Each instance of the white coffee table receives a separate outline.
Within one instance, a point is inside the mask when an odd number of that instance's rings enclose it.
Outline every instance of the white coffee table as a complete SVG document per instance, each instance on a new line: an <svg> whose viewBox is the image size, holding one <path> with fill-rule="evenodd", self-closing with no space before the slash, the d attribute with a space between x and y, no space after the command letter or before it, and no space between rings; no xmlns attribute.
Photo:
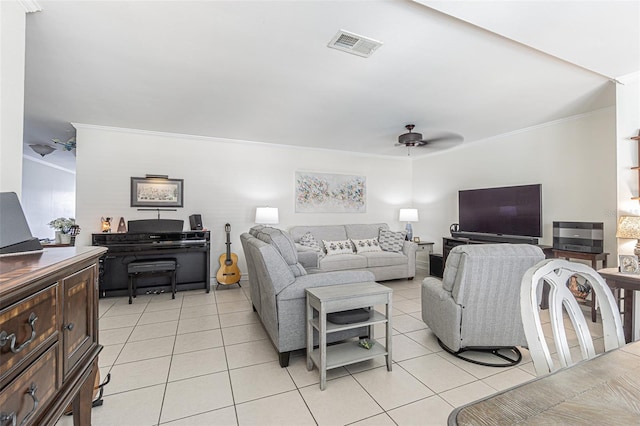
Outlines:
<svg viewBox="0 0 640 426"><path fill-rule="evenodd" d="M320 373L320 389L324 390L326 386L326 370L367 360L379 356L386 356L387 371L392 371L392 289L374 282L359 283L310 288L306 290L307 297L306 312L307 336L307 369L312 371L314 363L318 368ZM367 326L369 327L369 339L374 341L374 325L386 322L386 338L384 347L379 343L374 344L372 348L368 349L361 347L356 340L350 340L327 347L327 334ZM328 313L375 306L382 304L386 306L385 315L372 309L372 314L368 320L360 322L347 324L335 324L326 321ZM314 350L313 345L313 329L318 330L319 338L319 347ZM318 316L314 318L314 310L318 312Z"/></svg>

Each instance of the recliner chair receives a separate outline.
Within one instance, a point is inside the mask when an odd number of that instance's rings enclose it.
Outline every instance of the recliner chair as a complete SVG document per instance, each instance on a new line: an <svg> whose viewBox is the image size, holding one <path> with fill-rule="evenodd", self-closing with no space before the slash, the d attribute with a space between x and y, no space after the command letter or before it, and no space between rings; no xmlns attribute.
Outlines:
<svg viewBox="0 0 640 426"><path fill-rule="evenodd" d="M521 354L516 346L526 346L527 342L523 328L520 311L520 283L526 271L546 257L538 246L523 244L481 244L456 246L452 249L447 259L442 280L432 277L425 278L422 284L422 319L436 336L442 348L466 361L484 365L503 367L517 364L521 359ZM467 351L487 352L498 357L494 363L490 357L473 355Z"/></svg>

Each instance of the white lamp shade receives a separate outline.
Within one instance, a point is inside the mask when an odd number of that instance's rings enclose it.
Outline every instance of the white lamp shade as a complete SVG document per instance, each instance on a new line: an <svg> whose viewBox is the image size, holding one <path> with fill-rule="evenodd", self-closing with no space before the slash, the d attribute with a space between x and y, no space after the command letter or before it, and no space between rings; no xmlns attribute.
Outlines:
<svg viewBox="0 0 640 426"><path fill-rule="evenodd" d="M406 209L400 209L399 217L399 221L404 222L415 222L419 221L418 209L408 208Z"/></svg>
<svg viewBox="0 0 640 426"><path fill-rule="evenodd" d="M278 224L279 222L278 208L264 207L258 207L256 209L255 224Z"/></svg>

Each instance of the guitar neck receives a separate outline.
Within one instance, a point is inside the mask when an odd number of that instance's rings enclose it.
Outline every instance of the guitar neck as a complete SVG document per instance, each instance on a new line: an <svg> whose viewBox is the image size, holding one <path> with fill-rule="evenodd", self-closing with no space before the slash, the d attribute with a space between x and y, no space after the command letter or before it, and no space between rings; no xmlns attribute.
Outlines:
<svg viewBox="0 0 640 426"><path fill-rule="evenodd" d="M230 245L231 247L230 236L230 226L228 223L225 227L226 235L226 260L229 261L231 260L231 252Z"/></svg>

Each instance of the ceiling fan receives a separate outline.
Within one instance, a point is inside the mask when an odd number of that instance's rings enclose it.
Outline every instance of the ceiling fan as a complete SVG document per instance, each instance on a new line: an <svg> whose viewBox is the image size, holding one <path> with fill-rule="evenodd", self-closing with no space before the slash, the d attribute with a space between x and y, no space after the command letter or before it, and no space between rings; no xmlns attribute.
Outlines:
<svg viewBox="0 0 640 426"><path fill-rule="evenodd" d="M406 146L408 149L408 155L410 155L410 148L413 147L429 146L438 150L450 148L462 142L464 139L461 135L451 132L443 132L436 134L429 138L425 139L421 133L413 132L415 125L409 124L404 127L409 131L403 134L398 137L398 142L395 146Z"/></svg>

